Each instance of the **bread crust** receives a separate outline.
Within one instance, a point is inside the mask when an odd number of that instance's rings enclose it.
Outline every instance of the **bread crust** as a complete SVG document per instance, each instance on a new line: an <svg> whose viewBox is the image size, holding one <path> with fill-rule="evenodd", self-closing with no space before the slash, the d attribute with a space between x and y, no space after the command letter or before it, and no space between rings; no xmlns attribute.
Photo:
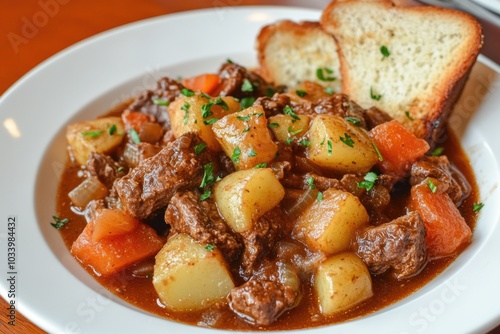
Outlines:
<svg viewBox="0 0 500 334"><path fill-rule="evenodd" d="M347 94L356 102L365 108L370 107L370 103L386 112L412 130L418 137L426 139L432 143L438 141L449 114L453 108L462 91L472 66L475 62L482 45L482 28L474 18L467 14L449 9L426 6L403 7L395 5L391 0L334 0L328 4L321 16L320 23L324 30L332 34L335 38L339 47L339 54L342 79L342 91ZM440 68L439 72L431 73L432 77L438 79L433 82L426 82L429 78L419 77L418 67L410 61L407 65L394 64L401 68L401 72L408 76L416 76L411 80L423 82L424 87L432 86L432 89L422 89L416 97L407 105L397 108L389 100L391 92L385 92L386 96L378 101L366 99L366 83L362 84L363 78L358 75L352 65L354 52L360 53L357 57L369 59L368 50L365 45L353 45L352 39L347 40L351 30L356 29L349 21L345 22L343 16L362 10L368 11L365 7L370 7L370 11L376 10L378 17L372 17L367 14L365 23L369 20L376 21L381 31L373 31L373 36L363 35L367 40L380 38L380 41L386 41L380 36L387 36L387 27L393 27L391 21L403 16L408 20L420 21L435 25L435 27L422 27L422 29L438 29L441 25L454 21L459 22L463 40L453 49L441 51L446 55L453 58L446 61L454 63L446 68ZM376 67L380 63L366 62L366 72L380 71L379 76L388 74L383 71L392 71L390 67L382 69ZM442 47L435 41L428 41L429 45L437 47ZM425 49L428 45L417 46ZM393 42L398 41L396 36ZM365 97L359 98L362 93ZM357 50L353 51L354 46Z"/></svg>

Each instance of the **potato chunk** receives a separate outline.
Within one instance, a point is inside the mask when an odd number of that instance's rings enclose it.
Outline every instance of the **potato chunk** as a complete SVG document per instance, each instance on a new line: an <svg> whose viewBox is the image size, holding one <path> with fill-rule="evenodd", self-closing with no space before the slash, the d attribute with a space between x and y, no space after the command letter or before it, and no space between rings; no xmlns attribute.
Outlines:
<svg viewBox="0 0 500 334"><path fill-rule="evenodd" d="M233 114L225 116L213 125L213 130L226 155L231 158L237 170L252 168L261 163L268 163L273 160L278 150L277 146L272 140L268 126L267 119L261 106L254 106Z"/></svg>
<svg viewBox="0 0 500 334"><path fill-rule="evenodd" d="M288 144L292 141L297 140L307 132L309 128L310 117L306 115L300 115L299 119L294 118L289 115L279 114L273 116L269 118L269 126L272 130L277 140L283 143Z"/></svg>
<svg viewBox="0 0 500 334"><path fill-rule="evenodd" d="M182 95L175 100L169 105L168 110L171 123L171 128L176 139L187 132L196 132L206 144L209 149L216 152L221 151L221 147L212 130L213 123L226 115L236 112L241 106L233 97L210 98L206 95L197 94L190 96L186 96Z"/></svg>
<svg viewBox="0 0 500 334"><path fill-rule="evenodd" d="M171 237L156 256L154 269L153 284L162 303L169 309L176 311L185 311L203 309L219 301L223 301L234 286L232 278L225 261L219 250L197 242L189 236L181 233Z"/></svg>
<svg viewBox="0 0 500 334"><path fill-rule="evenodd" d="M313 121L309 130L310 138L310 145L308 149L307 156L310 160L322 167L341 173L365 173L369 171L378 160L378 156L368 135L363 129L359 128L338 116L330 115L319 115Z"/></svg>
<svg viewBox="0 0 500 334"><path fill-rule="evenodd" d="M66 135L69 146L70 153L75 162L81 165L85 164L88 158L90 152L95 152L103 154L109 154L120 145L124 136L124 125L120 117L106 117L93 120L80 122L72 124L67 127Z"/></svg>
<svg viewBox="0 0 500 334"><path fill-rule="evenodd" d="M294 236L300 240L303 240L312 251L320 251L328 255L337 253L348 250L357 230L362 227L368 225L369 221L369 216L366 210L357 197L350 193L331 188L323 192L323 197L321 201L316 201L298 218L293 231Z"/></svg>
<svg viewBox="0 0 500 334"><path fill-rule="evenodd" d="M283 199L285 192L283 187L276 177L272 169L268 168L257 169L241 170L228 175L216 184L213 189L214 197L219 211L226 222L235 232L243 232L252 228L254 222L267 212L276 206Z"/></svg>
<svg viewBox="0 0 500 334"><path fill-rule="evenodd" d="M314 279L314 288L318 298L321 313L325 315L331 315L348 309L373 296L371 277L365 264L353 253L348 252L335 255L322 262L316 271Z"/></svg>

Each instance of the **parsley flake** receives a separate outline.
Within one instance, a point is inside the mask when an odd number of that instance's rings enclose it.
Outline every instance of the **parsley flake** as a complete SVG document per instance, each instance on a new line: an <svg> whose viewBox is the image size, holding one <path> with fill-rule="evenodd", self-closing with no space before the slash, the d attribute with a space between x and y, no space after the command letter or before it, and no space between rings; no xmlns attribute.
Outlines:
<svg viewBox="0 0 500 334"><path fill-rule="evenodd" d="M188 122L189 118L189 112L190 104L187 102L185 102L183 106L182 105L181 110L185 111L184 112L183 123L185 126Z"/></svg>
<svg viewBox="0 0 500 334"><path fill-rule="evenodd" d="M69 222L69 220L68 218L60 219L57 215L52 216L52 217L54 221L55 222L50 224L54 227L54 228L59 229L63 227L63 226Z"/></svg>
<svg viewBox="0 0 500 334"><path fill-rule="evenodd" d="M390 52L388 48L386 47L388 46L382 45L380 48L380 52L381 52L384 58L386 58L390 56Z"/></svg>
<svg viewBox="0 0 500 334"><path fill-rule="evenodd" d="M345 144L350 147L354 147L354 142L348 133L344 133L344 137L341 136L339 137L341 141Z"/></svg>
<svg viewBox="0 0 500 334"><path fill-rule="evenodd" d="M308 94L307 93L305 90L303 90L297 89L295 92L299 97L303 97Z"/></svg>
<svg viewBox="0 0 500 334"><path fill-rule="evenodd" d="M213 102L209 102L207 103L202 105L201 109L203 118L207 118L213 114L211 110L212 106L214 105Z"/></svg>
<svg viewBox="0 0 500 334"><path fill-rule="evenodd" d="M313 177L312 176L310 177L306 180L307 185L308 183L309 189L314 189L315 187L314 181L315 181Z"/></svg>
<svg viewBox="0 0 500 334"><path fill-rule="evenodd" d="M206 250L210 252L212 252L216 247L215 245L211 244L207 244L205 247Z"/></svg>
<svg viewBox="0 0 500 334"><path fill-rule="evenodd" d="M209 199L212 193L212 190L208 188L204 190L203 194L201 194L199 199L200 201L204 201L208 199L208 197Z"/></svg>
<svg viewBox="0 0 500 334"><path fill-rule="evenodd" d="M298 120L300 120L300 118L293 110L289 105L286 105L283 110L284 114L288 115L292 117L292 122L294 122Z"/></svg>
<svg viewBox="0 0 500 334"><path fill-rule="evenodd" d="M112 124L110 128L108 130L109 135L111 135L111 136L115 134L117 132L117 128L116 124Z"/></svg>
<svg viewBox="0 0 500 334"><path fill-rule="evenodd" d="M288 133L291 135L296 135L300 133L301 131L302 133L302 129L293 130L293 128L291 127L288 128Z"/></svg>
<svg viewBox="0 0 500 334"><path fill-rule="evenodd" d="M436 185L434 183L430 178L427 182L427 184L432 193L436 193L437 189Z"/></svg>
<svg viewBox="0 0 500 334"><path fill-rule="evenodd" d="M236 116L237 119L242 121L247 122L251 119L251 116L249 115L245 115L247 116Z"/></svg>
<svg viewBox="0 0 500 334"><path fill-rule="evenodd" d="M251 157L255 157L257 154L253 148L254 147L250 148L249 153L248 151L248 156Z"/></svg>
<svg viewBox="0 0 500 334"><path fill-rule="evenodd" d="M326 87L324 90L324 92L330 95L333 95L334 93L333 88L331 87Z"/></svg>
<svg viewBox="0 0 500 334"><path fill-rule="evenodd" d="M138 144L141 143L141 140L139 135L136 130L132 128L132 129L129 130L129 133L130 137L134 143Z"/></svg>
<svg viewBox="0 0 500 334"><path fill-rule="evenodd" d="M267 167L267 163L263 162L265 163L259 163L254 166L254 168L265 168Z"/></svg>
<svg viewBox="0 0 500 334"><path fill-rule="evenodd" d="M360 119L355 117L347 116L348 117L343 118L347 121L352 124L356 126L359 126L361 124L361 120Z"/></svg>
<svg viewBox="0 0 500 334"><path fill-rule="evenodd" d="M316 200L319 202L321 202L323 199L323 194L322 192L318 192Z"/></svg>
<svg viewBox="0 0 500 334"><path fill-rule="evenodd" d="M255 98L253 97L245 97L241 99L240 104L242 109L245 109L251 106L255 102Z"/></svg>
<svg viewBox="0 0 500 334"><path fill-rule="evenodd" d="M155 105L164 106L168 106L169 104L169 102L163 99L159 98L153 98L152 100Z"/></svg>
<svg viewBox="0 0 500 334"><path fill-rule="evenodd" d="M204 142L200 142L202 143L197 144L194 146L194 150L196 155L200 155L206 148L207 146Z"/></svg>
<svg viewBox="0 0 500 334"><path fill-rule="evenodd" d="M240 147L236 147L233 151L231 158L231 159L234 163L238 163L240 159L241 151L239 148Z"/></svg>
<svg viewBox="0 0 500 334"><path fill-rule="evenodd" d="M203 166L204 170L204 173L200 186L198 187L203 188L213 185L215 181L213 163L208 163Z"/></svg>
<svg viewBox="0 0 500 334"><path fill-rule="evenodd" d="M241 91L244 92L253 92L254 88L251 82L246 78L243 81L241 88Z"/></svg>
<svg viewBox="0 0 500 334"><path fill-rule="evenodd" d="M333 145L331 141L329 139L327 142L327 150L328 156L331 156L333 151Z"/></svg>
<svg viewBox="0 0 500 334"><path fill-rule="evenodd" d="M375 142L372 141L372 146L377 154L378 158L378 160L382 162L383 160L384 162L384 159L381 153L375 143Z"/></svg>
<svg viewBox="0 0 500 334"><path fill-rule="evenodd" d="M364 180L360 182L357 183L357 187L367 189L365 190L370 191L373 187L375 184L376 179L377 181L377 174L373 172L369 172L364 176Z"/></svg>
<svg viewBox="0 0 500 334"><path fill-rule="evenodd" d="M271 122L273 123L269 123L268 126L270 128L275 128L279 127L279 124L277 123Z"/></svg>
<svg viewBox="0 0 500 334"><path fill-rule="evenodd" d="M96 138L101 135L104 131L102 130L93 130L89 131L86 131L82 132L82 135L88 137L92 138Z"/></svg>
<svg viewBox="0 0 500 334"><path fill-rule="evenodd" d="M316 70L316 75L319 80L324 81L335 81L336 79L337 78L332 75L334 71L331 69L327 67L321 67Z"/></svg>
<svg viewBox="0 0 500 334"><path fill-rule="evenodd" d="M225 101L219 96L215 99L214 104L217 105L221 106L223 110L229 110L229 107Z"/></svg>
<svg viewBox="0 0 500 334"><path fill-rule="evenodd" d="M190 89L186 88L182 88L181 93L183 95L187 97L190 97L195 95L194 91Z"/></svg>
<svg viewBox="0 0 500 334"><path fill-rule="evenodd" d="M473 212L477 212L481 210L484 206L484 203L474 203L473 206Z"/></svg>
<svg viewBox="0 0 500 334"><path fill-rule="evenodd" d="M431 153L431 156L439 156L443 153L444 149L444 147L439 147L435 148Z"/></svg>
<svg viewBox="0 0 500 334"><path fill-rule="evenodd" d="M413 121L414 119L410 114L410 112L409 111L405 111L405 115L409 120Z"/></svg>
<svg viewBox="0 0 500 334"><path fill-rule="evenodd" d="M300 145L305 147L309 147L310 145L310 140L306 138L301 139L298 143Z"/></svg>
<svg viewBox="0 0 500 334"><path fill-rule="evenodd" d="M211 119L207 119L202 122L206 125L210 125L213 124L219 120L218 118L209 118Z"/></svg>

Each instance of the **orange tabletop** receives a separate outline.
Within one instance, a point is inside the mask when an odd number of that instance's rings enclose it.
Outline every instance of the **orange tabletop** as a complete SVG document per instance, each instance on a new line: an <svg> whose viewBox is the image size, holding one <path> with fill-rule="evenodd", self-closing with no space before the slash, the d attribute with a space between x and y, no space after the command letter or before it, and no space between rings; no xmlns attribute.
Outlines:
<svg viewBox="0 0 500 334"><path fill-rule="evenodd" d="M20 1L10 0L2 0L0 4L1 21L0 30L0 58L1 62L0 81L0 95L31 69L49 57L75 43L100 32L131 22L147 18L176 12L202 8L249 5L297 5L305 7L322 8L329 0L273 0L269 1L257 0L216 0L210 1L188 0L177 1L167 0L24 0ZM9 326L6 322L5 311L0 319L0 333L25 333L36 334L45 332L18 313L15 327ZM8 305L4 300L0 298L0 309L6 310ZM491 333L500 334L500 326Z"/></svg>

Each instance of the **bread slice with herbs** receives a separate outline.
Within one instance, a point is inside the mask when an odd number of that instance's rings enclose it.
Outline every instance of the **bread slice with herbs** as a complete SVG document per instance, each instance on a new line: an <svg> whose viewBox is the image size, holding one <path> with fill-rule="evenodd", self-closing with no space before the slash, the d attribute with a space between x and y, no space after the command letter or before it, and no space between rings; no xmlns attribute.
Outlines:
<svg viewBox="0 0 500 334"><path fill-rule="evenodd" d="M433 142L440 141L444 123L459 96L482 45L482 29L475 19L464 13L448 9L426 6L401 7L388 0L334 0L324 9L320 21L323 29L334 36L340 50L339 54L341 65L342 91L363 108L374 106L381 109L413 131L418 137L427 139Z"/></svg>
<svg viewBox="0 0 500 334"><path fill-rule="evenodd" d="M256 43L259 65L259 73L268 81L277 85L296 86L304 81L311 81L319 84L326 88L330 88L334 92L339 92L341 87L340 66L336 43L332 35L325 32L318 22L295 22L288 20L284 20L263 27L258 35Z"/></svg>

